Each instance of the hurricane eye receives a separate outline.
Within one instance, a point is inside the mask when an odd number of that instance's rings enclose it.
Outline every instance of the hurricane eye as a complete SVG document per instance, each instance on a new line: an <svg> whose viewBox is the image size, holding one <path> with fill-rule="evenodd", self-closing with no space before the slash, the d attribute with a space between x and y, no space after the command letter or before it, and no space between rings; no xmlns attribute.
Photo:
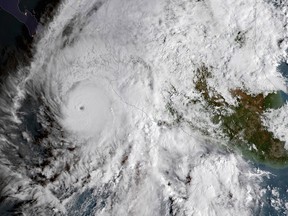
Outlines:
<svg viewBox="0 0 288 216"><path fill-rule="evenodd" d="M104 127L104 126L109 120L111 116L110 113L110 108L111 104L108 96L109 94L105 85L102 85L95 83L84 81L80 82L68 91L62 104L61 111L63 115L63 119L61 119L61 123L64 128L68 131L73 133L77 133L77 136L86 137L96 136Z"/></svg>

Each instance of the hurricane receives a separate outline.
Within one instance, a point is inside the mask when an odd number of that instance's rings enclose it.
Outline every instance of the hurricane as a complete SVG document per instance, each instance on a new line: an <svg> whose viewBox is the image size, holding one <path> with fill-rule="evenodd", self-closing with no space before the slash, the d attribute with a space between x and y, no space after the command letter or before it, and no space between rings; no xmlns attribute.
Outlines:
<svg viewBox="0 0 288 216"><path fill-rule="evenodd" d="M279 7L274 1L256 0L160 0L156 1L148 0L63 0L51 22L35 35L32 60L28 66L20 66L1 86L1 102L0 165L1 169L0 190L2 201L0 210L8 215L175 215L261 215L267 190L263 185L263 179L270 175L267 171L257 168L239 150L235 149L213 118L217 108L209 106L209 94L203 93L207 86L221 96L219 100L234 105L239 102L231 93L231 89L244 89L251 94L279 91L288 92L285 78L277 69L277 65L287 57L288 40L287 29L287 7ZM287 103L280 108L265 113L264 123L280 140L287 141ZM212 72L207 81L201 83L198 75L200 70ZM276 208L286 211L285 201ZM228 107L224 113L233 113Z"/></svg>

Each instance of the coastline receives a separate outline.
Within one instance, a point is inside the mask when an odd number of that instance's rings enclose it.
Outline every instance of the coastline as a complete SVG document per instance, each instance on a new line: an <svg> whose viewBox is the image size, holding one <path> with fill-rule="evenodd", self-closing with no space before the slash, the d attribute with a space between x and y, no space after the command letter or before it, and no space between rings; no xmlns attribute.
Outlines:
<svg viewBox="0 0 288 216"><path fill-rule="evenodd" d="M18 21L14 16L0 8L0 26L6 30L0 32L0 56L1 54L0 63L0 83L4 83L8 75L14 74L19 66L28 66L33 54L32 46L34 39L27 28L23 23ZM25 11L33 11L33 16L39 25L44 26L48 24L59 6L60 0L50 0L52 1L44 0L45 1L37 0L32 0L34 1L29 1L30 5L25 8ZM21 0L18 6L20 12L23 7L23 3Z"/></svg>

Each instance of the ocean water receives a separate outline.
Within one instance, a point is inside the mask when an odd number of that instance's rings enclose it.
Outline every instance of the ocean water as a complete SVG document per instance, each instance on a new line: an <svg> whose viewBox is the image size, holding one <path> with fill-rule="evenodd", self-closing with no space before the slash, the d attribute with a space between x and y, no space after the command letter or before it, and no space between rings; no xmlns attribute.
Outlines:
<svg viewBox="0 0 288 216"><path fill-rule="evenodd" d="M31 64L20 69L15 77L11 76L3 88L3 94L0 121L5 123L1 129L1 170L4 179L1 183L1 194L13 213L23 212L28 215L185 215L279 215L286 213L287 191L287 169L275 169L262 165L253 164L223 145L227 140L223 137L216 136L217 125L213 125L210 120L212 110L205 109L205 103L194 89L197 69L204 63L210 66L213 75L208 84L231 103L235 102L229 93L229 89L244 88L253 93L284 89L285 83L278 75L274 61L284 54L275 41L280 37L284 37L286 33L280 11L263 2L222 0L208 1L126 1L114 0L108 1L72 0L63 2L59 11L36 43ZM243 31L241 40L244 44L234 41L239 31ZM191 98L201 102L193 104ZM7 210L6 206L1 205L2 211Z"/></svg>
<svg viewBox="0 0 288 216"><path fill-rule="evenodd" d="M14 73L16 68L20 64L27 64L28 59L31 58L31 51L33 39L25 25L17 20L15 17L6 11L0 8L0 26L2 30L0 32L0 52L1 56L0 61L0 76L3 77L7 75L7 73ZM18 5L22 13L25 13L25 9L26 10L30 11L40 24L40 32L41 30L41 26L46 24L49 17L54 9L58 6L59 0L47 1L49 0L35 0L27 1L21 0ZM35 19L32 24L32 28L35 29Z"/></svg>
<svg viewBox="0 0 288 216"><path fill-rule="evenodd" d="M1 28L5 29L5 31L0 31L0 42L1 46L7 45L14 46L16 45L16 37L20 35L22 36L24 30L23 28L23 24L21 23L11 15L1 9L0 10L0 24ZM26 35L28 33L27 31Z"/></svg>
<svg viewBox="0 0 288 216"><path fill-rule="evenodd" d="M286 80L287 84L288 87L288 63L286 61L282 61L277 68L280 73L281 73L283 77L285 77L287 81Z"/></svg>
<svg viewBox="0 0 288 216"><path fill-rule="evenodd" d="M273 216L282 215L287 215L288 213L287 207L288 203L288 192L287 194L288 188L287 180L288 178L288 168L274 168L267 166L258 164L254 166L260 169L264 170L270 173L269 177L265 177L262 182L263 188L267 188L265 194L263 198L263 205L260 211L259 210L259 215L269 215Z"/></svg>

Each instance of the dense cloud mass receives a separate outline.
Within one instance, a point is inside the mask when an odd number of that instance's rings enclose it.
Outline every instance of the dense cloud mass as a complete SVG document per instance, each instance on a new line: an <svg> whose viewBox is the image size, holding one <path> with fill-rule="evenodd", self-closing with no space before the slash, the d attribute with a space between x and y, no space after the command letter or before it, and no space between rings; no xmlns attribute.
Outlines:
<svg viewBox="0 0 288 216"><path fill-rule="evenodd" d="M220 135L219 127L211 122L211 110L204 109L205 102L189 103L190 98L201 99L195 88L196 70L204 64L211 68L212 77L208 81L231 104L237 103L228 90L232 88L241 88L253 93L281 90L286 91L285 80L276 70L277 63L285 57L287 46L286 7L278 7L275 3L256 0L187 0L109 0L105 1L89 0L71 0L63 2L53 20L40 35L36 44L34 57L29 67L19 69L17 77L10 77L1 95L1 192L2 203L0 211L7 214L42 215L238 215L251 215L261 212L262 197L265 192L261 186L262 177L268 174L254 168L236 152L227 147L227 139ZM278 122L285 121L285 109L277 110ZM279 126L277 134L282 134L285 129ZM275 121L271 127L278 125Z"/></svg>

